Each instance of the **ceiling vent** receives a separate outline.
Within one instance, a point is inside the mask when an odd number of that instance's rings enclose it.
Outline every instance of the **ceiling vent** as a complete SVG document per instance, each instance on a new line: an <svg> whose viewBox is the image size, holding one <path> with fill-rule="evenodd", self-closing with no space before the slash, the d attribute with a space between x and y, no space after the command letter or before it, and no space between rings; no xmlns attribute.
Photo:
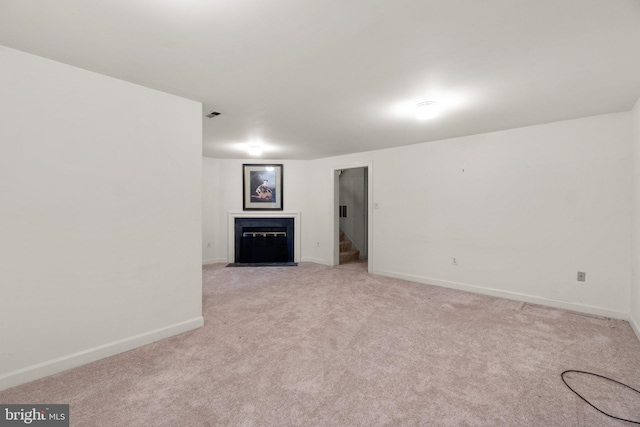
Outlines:
<svg viewBox="0 0 640 427"><path fill-rule="evenodd" d="M211 118L213 118L220 115L221 113L214 111L212 111L207 114L206 113L206 117Z"/></svg>

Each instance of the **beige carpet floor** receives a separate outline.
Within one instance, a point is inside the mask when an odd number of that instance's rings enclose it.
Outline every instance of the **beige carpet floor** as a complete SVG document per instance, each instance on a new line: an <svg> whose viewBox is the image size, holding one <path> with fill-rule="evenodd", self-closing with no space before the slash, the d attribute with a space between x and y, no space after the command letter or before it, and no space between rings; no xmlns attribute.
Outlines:
<svg viewBox="0 0 640 427"><path fill-rule="evenodd" d="M0 393L0 403L70 403L71 426L486 426L623 426L632 424L606 417L577 397L562 381L559 374L568 369L587 371L613 378L640 390L640 343L626 321L614 320L367 274L364 262L331 267L302 262L299 267L225 268L222 264L203 267L205 327ZM640 394L593 376L571 373L566 378L573 388L605 411L620 417L640 421Z"/></svg>

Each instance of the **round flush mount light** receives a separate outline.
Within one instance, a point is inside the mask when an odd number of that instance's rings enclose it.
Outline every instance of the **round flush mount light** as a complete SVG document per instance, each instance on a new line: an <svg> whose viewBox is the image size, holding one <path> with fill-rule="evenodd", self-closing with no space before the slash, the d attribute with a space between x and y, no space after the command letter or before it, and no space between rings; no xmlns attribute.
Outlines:
<svg viewBox="0 0 640 427"><path fill-rule="evenodd" d="M438 103L435 101L426 101L420 103L416 105L415 110L415 114L416 118L420 120L424 120L431 119L435 117L439 114L440 110Z"/></svg>
<svg viewBox="0 0 640 427"><path fill-rule="evenodd" d="M259 145L249 145L247 149L248 154L252 156L258 156L262 155L263 151L263 148Z"/></svg>
<svg viewBox="0 0 640 427"><path fill-rule="evenodd" d="M258 144L252 144L247 147L247 153L251 156L261 156L264 151L262 145Z"/></svg>

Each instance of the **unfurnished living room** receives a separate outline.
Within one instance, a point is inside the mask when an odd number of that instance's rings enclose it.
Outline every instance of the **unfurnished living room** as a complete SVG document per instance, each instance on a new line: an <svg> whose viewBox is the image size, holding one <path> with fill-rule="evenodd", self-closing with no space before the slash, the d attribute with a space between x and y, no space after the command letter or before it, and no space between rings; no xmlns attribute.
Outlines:
<svg viewBox="0 0 640 427"><path fill-rule="evenodd" d="M297 0L153 0L90 2L78 0L0 0L0 425L149 426L621 426L640 424L640 1L634 0Z"/></svg>

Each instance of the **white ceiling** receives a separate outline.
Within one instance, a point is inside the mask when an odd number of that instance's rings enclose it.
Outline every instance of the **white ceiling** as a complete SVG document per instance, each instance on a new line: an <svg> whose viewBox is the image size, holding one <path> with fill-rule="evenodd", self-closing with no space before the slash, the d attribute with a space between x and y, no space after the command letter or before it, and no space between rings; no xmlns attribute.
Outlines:
<svg viewBox="0 0 640 427"><path fill-rule="evenodd" d="M219 158L248 158L239 148L260 140L269 150L262 157L288 159L311 159L404 145L594 115L630 110L640 95L640 0L102 0L0 0L0 44L198 101L204 103L204 113L214 110L223 113L214 119L204 118L204 155ZM441 116L431 121L416 121L411 110L417 102L438 99L443 109Z"/></svg>

